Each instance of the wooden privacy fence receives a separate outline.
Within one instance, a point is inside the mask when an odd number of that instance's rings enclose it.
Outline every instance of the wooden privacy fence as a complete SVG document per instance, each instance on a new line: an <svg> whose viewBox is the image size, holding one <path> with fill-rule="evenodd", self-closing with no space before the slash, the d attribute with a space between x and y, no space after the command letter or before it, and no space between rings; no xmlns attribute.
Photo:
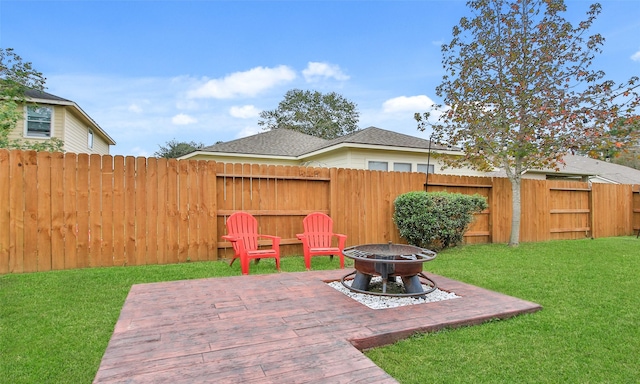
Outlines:
<svg viewBox="0 0 640 384"><path fill-rule="evenodd" d="M301 254L301 245L294 234L302 232L302 220L305 215L317 211L329 214L334 220L336 231L348 235L348 245L371 243L403 242L392 220L394 199L400 194L425 188L425 174L359 170L216 163L212 161L203 161L0 150L0 274L106 266L162 264L231 258L230 244L222 241L226 217L237 210L244 210L257 216L261 232L282 237L282 255ZM578 182L523 180L521 238L522 242L629 235L640 228L640 186L590 184ZM465 243L505 243L509 239L511 215L511 188L508 179L499 178L429 175L429 191L441 190L486 196L490 207L478 215L465 237Z"/></svg>

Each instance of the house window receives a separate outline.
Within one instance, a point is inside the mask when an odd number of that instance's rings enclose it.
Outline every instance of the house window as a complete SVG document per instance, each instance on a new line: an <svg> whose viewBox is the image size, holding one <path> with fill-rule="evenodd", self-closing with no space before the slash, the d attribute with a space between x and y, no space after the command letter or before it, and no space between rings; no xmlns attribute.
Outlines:
<svg viewBox="0 0 640 384"><path fill-rule="evenodd" d="M93 143L94 137L93 130L90 128L88 128L88 140L87 144L89 149L92 149L93 147Z"/></svg>
<svg viewBox="0 0 640 384"><path fill-rule="evenodd" d="M26 136L31 137L51 137L53 109L51 107L41 106L27 106Z"/></svg>
<svg viewBox="0 0 640 384"><path fill-rule="evenodd" d="M394 169L394 171L403 172L411 172L411 163L394 163L393 167Z"/></svg>
<svg viewBox="0 0 640 384"><path fill-rule="evenodd" d="M388 171L388 164L387 162L375 161L369 161L368 164L368 169L371 170Z"/></svg>
<svg viewBox="0 0 640 384"><path fill-rule="evenodd" d="M417 171L419 172L433 174L434 172L434 166L433 164L429 164L427 168L427 164L417 164ZM428 173L427 171L428 169Z"/></svg>

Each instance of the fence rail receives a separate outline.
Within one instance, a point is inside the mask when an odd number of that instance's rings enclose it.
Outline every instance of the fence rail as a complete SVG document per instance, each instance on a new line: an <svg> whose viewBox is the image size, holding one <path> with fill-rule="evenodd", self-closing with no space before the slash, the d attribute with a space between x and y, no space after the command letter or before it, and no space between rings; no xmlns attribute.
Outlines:
<svg viewBox="0 0 640 384"><path fill-rule="evenodd" d="M425 174L342 169L217 163L212 161L184 160L0 150L0 274L105 266L163 264L231 258L230 244L221 240L228 215L241 209L257 216L261 232L281 236L283 255L301 254L301 244L294 234L302 232L302 218L309 213L319 211L331 215L337 232L348 234L348 245L371 243L403 242L392 220L394 199L402 193L425 189ZM640 229L640 186L599 184L559 181L523 180L521 238L522 242L630 235ZM429 175L429 191L445 191L486 196L490 207L479 214L465 236L465 243L503 243L509 240L511 216L511 188L508 179L499 178Z"/></svg>

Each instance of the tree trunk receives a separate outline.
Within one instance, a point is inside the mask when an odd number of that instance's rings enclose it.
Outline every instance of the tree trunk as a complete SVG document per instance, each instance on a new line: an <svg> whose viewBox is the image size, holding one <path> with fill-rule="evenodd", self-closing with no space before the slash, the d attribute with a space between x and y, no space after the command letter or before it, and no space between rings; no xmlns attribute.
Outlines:
<svg viewBox="0 0 640 384"><path fill-rule="evenodd" d="M512 188L512 212L511 233L509 243L508 245L514 247L519 245L520 232L521 212L521 177L510 177L511 184Z"/></svg>

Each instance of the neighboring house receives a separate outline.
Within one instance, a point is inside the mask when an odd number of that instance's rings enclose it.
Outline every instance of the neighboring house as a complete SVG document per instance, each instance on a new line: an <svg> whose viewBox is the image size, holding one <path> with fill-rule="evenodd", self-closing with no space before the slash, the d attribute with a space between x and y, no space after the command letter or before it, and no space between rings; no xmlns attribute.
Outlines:
<svg viewBox="0 0 640 384"><path fill-rule="evenodd" d="M547 179L552 178L557 178L571 173L576 174L588 175L588 181L595 183L626 184L640 184L640 171L633 168L605 161L577 155L566 155L563 159L566 166L559 165L560 172L546 172L545 174Z"/></svg>
<svg viewBox="0 0 640 384"><path fill-rule="evenodd" d="M18 139L33 142L48 140L54 137L64 141L63 151L67 152L109 155L110 146L115 145L115 141L87 114L74 102L42 91L28 90L25 94L29 103L24 106L24 119L18 121L17 125L9 135L9 139Z"/></svg>
<svg viewBox="0 0 640 384"><path fill-rule="evenodd" d="M466 168L444 168L438 158L445 156L462 156L460 149L442 146L417 137L398 133L374 127L370 127L332 140L328 140L285 129L277 129L247 137L206 147L181 157L181 159L210 160L227 163L238 163L306 166L416 172L426 172L428 166L431 173L475 176L506 177L506 172L499 170L485 173ZM530 170L521 176L525 179L559 179L622 184L640 184L640 170L599 160L573 155L564 156L565 165L559 164L559 170Z"/></svg>
<svg viewBox="0 0 640 384"><path fill-rule="evenodd" d="M461 150L431 143L427 140L374 127L369 127L332 140L328 140L285 129L275 129L251 136L206 147L181 157L181 159L213 160L226 163L266 164L378 170L412 172L425 172L437 173L478 176L483 174L470 169L442 168L442 164L437 158L443 156L461 156Z"/></svg>
<svg viewBox="0 0 640 384"><path fill-rule="evenodd" d="M524 179L536 179L543 180L547 179L560 180L570 180L597 183L622 184L640 184L640 171L633 168L583 156L575 155L565 155L563 158L565 165L558 163L558 170L529 170L521 176ZM503 171L488 172L488 176L501 177L506 177L506 173Z"/></svg>

